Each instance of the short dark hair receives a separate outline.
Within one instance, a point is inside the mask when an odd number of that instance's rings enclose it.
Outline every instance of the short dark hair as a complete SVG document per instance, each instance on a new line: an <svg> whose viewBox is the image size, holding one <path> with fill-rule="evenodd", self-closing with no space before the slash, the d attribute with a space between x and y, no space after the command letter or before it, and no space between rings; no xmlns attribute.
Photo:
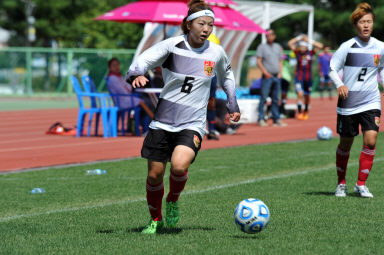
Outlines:
<svg viewBox="0 0 384 255"><path fill-rule="evenodd" d="M120 63L118 59L116 57L112 57L109 61L108 59L108 67L110 67L114 61L118 61L116 62Z"/></svg>

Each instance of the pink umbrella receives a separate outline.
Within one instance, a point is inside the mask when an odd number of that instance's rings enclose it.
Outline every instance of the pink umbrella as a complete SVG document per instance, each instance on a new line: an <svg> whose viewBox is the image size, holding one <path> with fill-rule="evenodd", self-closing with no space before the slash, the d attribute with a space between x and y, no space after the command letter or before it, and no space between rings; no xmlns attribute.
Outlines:
<svg viewBox="0 0 384 255"><path fill-rule="evenodd" d="M243 30L251 32L264 33L266 33L266 31L253 21L239 12L235 10L228 7L217 7L213 6L213 8L216 17L219 17L227 24L223 27L232 30ZM215 23L216 25L216 21L215 19Z"/></svg>
<svg viewBox="0 0 384 255"><path fill-rule="evenodd" d="M205 0L205 2L211 5L216 5L227 6L232 5L236 5L238 4L230 0ZM187 3L190 1L188 0L180 0L178 1ZM161 0L164 1L176 1L174 0ZM151 0L141 0L144 1L153 1Z"/></svg>
<svg viewBox="0 0 384 255"><path fill-rule="evenodd" d="M143 1L134 2L123 6L108 12L96 18L96 20L105 20L121 22L135 22L139 23L152 22L175 25L180 24L188 11L188 8L185 1L165 0L161 1L141 0ZM229 29L251 31L261 33L266 33L261 27L239 12L228 7L212 6L212 8L215 13L215 25ZM233 1L227 0L209 0L218 3L228 3Z"/></svg>

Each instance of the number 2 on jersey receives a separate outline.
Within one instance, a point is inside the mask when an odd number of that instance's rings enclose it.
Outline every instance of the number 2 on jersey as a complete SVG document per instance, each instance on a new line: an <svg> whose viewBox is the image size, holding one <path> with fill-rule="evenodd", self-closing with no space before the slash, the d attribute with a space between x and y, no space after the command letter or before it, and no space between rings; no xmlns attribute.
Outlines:
<svg viewBox="0 0 384 255"><path fill-rule="evenodd" d="M194 84L190 83L196 79L193 77L186 76L184 82L182 86L181 91L182 92L189 94L191 92L193 85Z"/></svg>
<svg viewBox="0 0 384 255"><path fill-rule="evenodd" d="M358 76L358 81L363 82L364 80L364 76L365 76L367 72L367 68L365 67L366 68L362 68L360 74Z"/></svg>

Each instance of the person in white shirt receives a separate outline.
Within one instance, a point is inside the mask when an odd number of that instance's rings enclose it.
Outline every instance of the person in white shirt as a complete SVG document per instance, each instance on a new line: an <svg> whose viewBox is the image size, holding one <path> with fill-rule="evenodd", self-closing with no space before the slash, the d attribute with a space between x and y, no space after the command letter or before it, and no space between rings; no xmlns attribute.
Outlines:
<svg viewBox="0 0 384 255"><path fill-rule="evenodd" d="M166 200L166 213L165 222L170 227L175 227L179 219L178 199L188 178L188 168L195 158L201 146L202 138L206 131L206 121L207 107L211 84L211 80L215 75L228 96L227 107L232 121L237 122L240 118L240 112L236 99L234 75L229 61L222 47L207 40L213 29L215 16L212 10L203 0L193 0L188 3L189 10L181 25L184 35L170 38L156 44L141 54L130 67L127 76L133 87L141 87L148 81L144 76L146 70L151 69L157 66L162 66L164 84L150 129L144 141L141 153L148 161L148 172L146 188L148 206L151 216L149 224L143 229L142 233L149 234L156 234L163 226L161 210L164 191L163 178L167 162L171 161L170 178L170 190Z"/></svg>
<svg viewBox="0 0 384 255"><path fill-rule="evenodd" d="M374 24L375 16L371 7L368 3L360 3L351 16L351 20L357 32L357 36L343 43L335 53L331 59L329 76L337 87L338 98L337 111L337 131L340 136L340 141L336 153L336 164L338 179L338 184L335 193L336 197L345 197L347 192L345 179L350 150L355 136L359 135L359 127L360 125L363 133L363 147L360 155L358 180L354 190L359 193L361 197L365 197L372 198L373 196L365 184L372 167L375 150L376 141L380 123L381 109L381 99L378 87L378 81L377 77L379 72L382 79L384 78L383 65L384 43L371 36ZM343 77L341 80L338 73L343 70Z"/></svg>

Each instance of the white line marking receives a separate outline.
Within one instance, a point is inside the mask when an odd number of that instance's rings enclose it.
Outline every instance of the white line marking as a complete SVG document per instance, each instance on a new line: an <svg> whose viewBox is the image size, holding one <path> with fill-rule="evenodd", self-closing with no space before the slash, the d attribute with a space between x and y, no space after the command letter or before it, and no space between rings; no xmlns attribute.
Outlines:
<svg viewBox="0 0 384 255"><path fill-rule="evenodd" d="M236 186L264 181L277 179L284 178L312 173L320 172L328 170L335 170L335 166L333 165L327 167L317 168L310 170L295 172L279 175L268 176L254 179L247 180L239 182L214 186L209 188L199 190L183 192L183 195L190 195L203 193L215 190L218 190ZM146 198L142 197L144 198L139 198L130 200L114 201L115 202L104 203L86 206L81 207L67 208L49 211L43 212L39 212L27 214L22 214L0 218L0 222L6 222L22 218L24 218L45 215L83 210L98 208L114 205L124 204L128 204L138 202L146 201ZM349 167L358 165L358 162L350 162ZM378 158L374 161L383 161L384 158Z"/></svg>

